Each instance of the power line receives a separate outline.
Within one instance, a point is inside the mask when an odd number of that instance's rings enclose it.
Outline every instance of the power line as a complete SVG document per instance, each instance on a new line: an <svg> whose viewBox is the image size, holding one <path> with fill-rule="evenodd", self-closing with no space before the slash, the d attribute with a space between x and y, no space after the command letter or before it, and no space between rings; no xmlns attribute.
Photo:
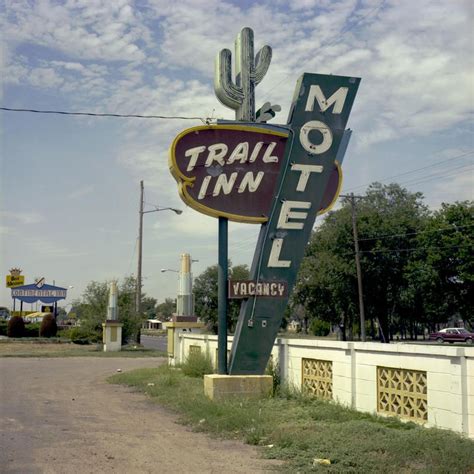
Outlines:
<svg viewBox="0 0 474 474"><path fill-rule="evenodd" d="M14 108L0 107L0 110L12 112L20 112L44 114L52 114L74 116L108 117L119 118L130 118L153 119L167 119L190 120L199 120L206 123L211 119L199 117L174 116L156 115L126 114L99 113L87 112L77 112L54 110L44 110L32 109Z"/></svg>
<svg viewBox="0 0 474 474"><path fill-rule="evenodd" d="M133 251L128 267L127 271L127 275L130 274L131 266L135 256L136 248L137 250L138 240L138 236L135 240L135 243Z"/></svg>
<svg viewBox="0 0 474 474"><path fill-rule="evenodd" d="M474 153L474 150L470 150L470 151L439 161L423 167L414 169L401 173L389 176L383 177L374 181L381 182L386 181L390 179L400 177L430 168L436 167L445 163L450 162L461 159L465 157ZM355 186L346 190L349 191L368 186L373 183L367 183ZM421 177L417 179L422 179Z"/></svg>
<svg viewBox="0 0 474 474"><path fill-rule="evenodd" d="M431 250L457 248L465 248L472 247L472 244L468 244L466 245L441 246L423 246L411 248L401 249L394 249L376 250L364 251L360 251L360 253L396 253L400 252L419 251L427 249Z"/></svg>
<svg viewBox="0 0 474 474"><path fill-rule="evenodd" d="M208 117L205 118L201 117L196 117L174 116L152 115L128 114L97 113L89 112L76 112L53 110L22 109L18 108L12 108L0 107L0 110L14 112L20 112L44 114L54 114L70 116L78 116L101 117L124 118L156 119L166 119L189 120L198 120L207 125L215 123L217 119ZM327 130L327 127L319 127L313 126L312 130ZM333 128L332 131L342 131L345 129ZM205 165L198 165L195 167L203 166ZM209 192L206 196L210 196Z"/></svg>
<svg viewBox="0 0 474 474"><path fill-rule="evenodd" d="M419 177L419 178L406 181L402 181L401 184L412 186L425 183L434 180L450 178L461 173L472 170L473 164L464 164L464 165L456 167L451 170L449 170L444 174L436 174L425 177Z"/></svg>
<svg viewBox="0 0 474 474"><path fill-rule="evenodd" d="M474 224L470 224L461 226L457 226L456 224L452 224L452 227L449 227L441 229L426 230L417 232L411 232L403 234L399 234L383 235L370 238L363 238L358 240L361 241L379 240L393 237L400 237L412 235L416 235L426 233L431 233L442 232L450 230L455 230L474 226Z"/></svg>

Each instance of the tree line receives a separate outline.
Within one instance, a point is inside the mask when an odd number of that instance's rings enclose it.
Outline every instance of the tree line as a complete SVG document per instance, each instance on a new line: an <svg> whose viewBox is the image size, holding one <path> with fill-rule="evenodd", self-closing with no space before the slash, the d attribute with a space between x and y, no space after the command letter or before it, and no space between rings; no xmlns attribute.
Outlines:
<svg viewBox="0 0 474 474"><path fill-rule="evenodd" d="M367 334L372 338L387 342L396 337L415 338L442 325L463 323L470 329L474 324L471 302L474 298L474 201L468 201L443 204L436 210L429 210L420 192L411 192L397 184L384 185L375 182L367 190L364 196L356 201L356 219ZM295 319L301 321L304 329L320 335L328 332L330 327L339 329L344 340L358 338L361 332L351 203L347 200L341 202L340 208L329 212L315 229L309 242L282 326ZM119 285L119 316L124 325L124 338L133 337L139 330L143 319L158 317L166 321L176 309L175 299L169 298L159 304L155 298L142 295L142 315L135 314L134 303L136 279L128 275ZM83 326L93 331L99 331L107 311L108 291L107 282L90 282L80 300L72 305ZM217 265L212 265L194 280L195 314L207 323L210 330L217 331ZM228 325L230 332L234 331L240 308L240 300L230 300L228 304ZM248 265L233 265L229 260L229 279L249 279Z"/></svg>
<svg viewBox="0 0 474 474"><path fill-rule="evenodd" d="M371 337L387 341L395 337L414 338L425 330L432 331L441 324L458 324L461 320L470 327L474 322L470 301L473 301L474 277L474 203L470 201L441 205L440 209L432 212L425 204L421 193L411 193L397 184L383 185L374 182L368 189L365 196L357 201L356 208L360 260L367 329ZM352 222L352 210L349 202L344 202L339 210L330 212L313 234L300 270L292 301L293 306L302 304L304 319L318 319L341 328L345 337L351 338L360 333L358 293Z"/></svg>
<svg viewBox="0 0 474 474"><path fill-rule="evenodd" d="M356 218L367 334L372 338L387 342L395 337L412 338L446 324L474 326L474 318L470 304L474 299L474 203L470 201L443 204L437 211L429 210L421 193L408 191L397 184L383 185L375 182L367 190L365 196L356 202ZM303 328L319 335L329 332L329 328L339 328L343 339L353 339L360 336L360 318L351 203L347 200L336 210L329 212L312 234L282 326L295 319L301 321ZM196 279L194 287L197 314L215 330L217 326L217 266L211 266ZM240 305L239 300L229 300L228 326L233 330L237 321ZM248 268L245 264L234 267L229 263L230 279L249 279Z"/></svg>

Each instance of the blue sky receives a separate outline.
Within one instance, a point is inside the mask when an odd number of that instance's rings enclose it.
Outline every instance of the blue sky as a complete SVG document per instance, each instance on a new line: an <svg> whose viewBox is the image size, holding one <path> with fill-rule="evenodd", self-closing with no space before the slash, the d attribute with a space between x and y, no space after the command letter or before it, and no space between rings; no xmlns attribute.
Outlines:
<svg viewBox="0 0 474 474"><path fill-rule="evenodd" d="M253 27L257 49L266 44L273 47L273 58L268 73L256 91L257 106L268 100L283 107L273 123L285 123L297 77L304 72L358 76L362 80L349 123L354 133L344 161L344 192L363 193L368 182L399 182L411 190L424 192L427 204L436 209L441 203L473 198L473 143L474 69L473 4L469 1L340 0L242 1L189 0L172 2L161 0L97 0L39 1L6 0L1 11L2 47L0 61L2 72L1 107L50 109L104 113L233 118L233 112L219 104L213 92L214 57L223 48L233 49L234 39L243 26ZM161 268L178 268L180 253L187 252L200 261L193 266L195 276L217 260L217 221L187 208L179 199L176 183L168 171L167 150L176 133L201 121L98 118L31 114L0 111L1 153L0 215L1 265L4 276L13 265L22 269L28 283L43 275L49 283L73 287L65 304L79 296L89 281L119 278L136 272L138 221L139 181L144 179L146 210L156 205L183 208L181 217L167 211L144 215L143 275L145 293L160 300L176 294L176 273L160 273ZM259 226L230 223L230 257L234 263L250 263ZM10 305L10 290L1 287L0 305Z"/></svg>

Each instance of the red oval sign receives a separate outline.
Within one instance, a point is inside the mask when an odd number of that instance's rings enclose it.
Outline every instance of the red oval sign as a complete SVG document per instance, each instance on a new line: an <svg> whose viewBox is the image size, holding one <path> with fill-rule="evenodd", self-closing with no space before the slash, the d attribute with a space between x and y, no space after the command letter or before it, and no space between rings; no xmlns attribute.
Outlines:
<svg viewBox="0 0 474 474"><path fill-rule="evenodd" d="M225 217L234 221L252 223L261 223L267 221L285 150L288 133L258 127L234 125L210 125L190 128L178 135L171 146L170 155L170 170L179 184L179 192L186 204L200 212L215 217Z"/></svg>

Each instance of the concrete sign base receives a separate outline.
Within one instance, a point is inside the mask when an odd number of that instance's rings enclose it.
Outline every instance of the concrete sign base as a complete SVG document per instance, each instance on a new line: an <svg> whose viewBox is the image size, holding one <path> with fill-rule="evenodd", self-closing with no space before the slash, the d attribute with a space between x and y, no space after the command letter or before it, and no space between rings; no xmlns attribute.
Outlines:
<svg viewBox="0 0 474 474"><path fill-rule="evenodd" d="M241 398L249 398L253 399L270 397L272 393L273 383L273 378L269 375L227 375L211 374L204 376L204 392L206 396L212 400L223 400L236 397Z"/></svg>

